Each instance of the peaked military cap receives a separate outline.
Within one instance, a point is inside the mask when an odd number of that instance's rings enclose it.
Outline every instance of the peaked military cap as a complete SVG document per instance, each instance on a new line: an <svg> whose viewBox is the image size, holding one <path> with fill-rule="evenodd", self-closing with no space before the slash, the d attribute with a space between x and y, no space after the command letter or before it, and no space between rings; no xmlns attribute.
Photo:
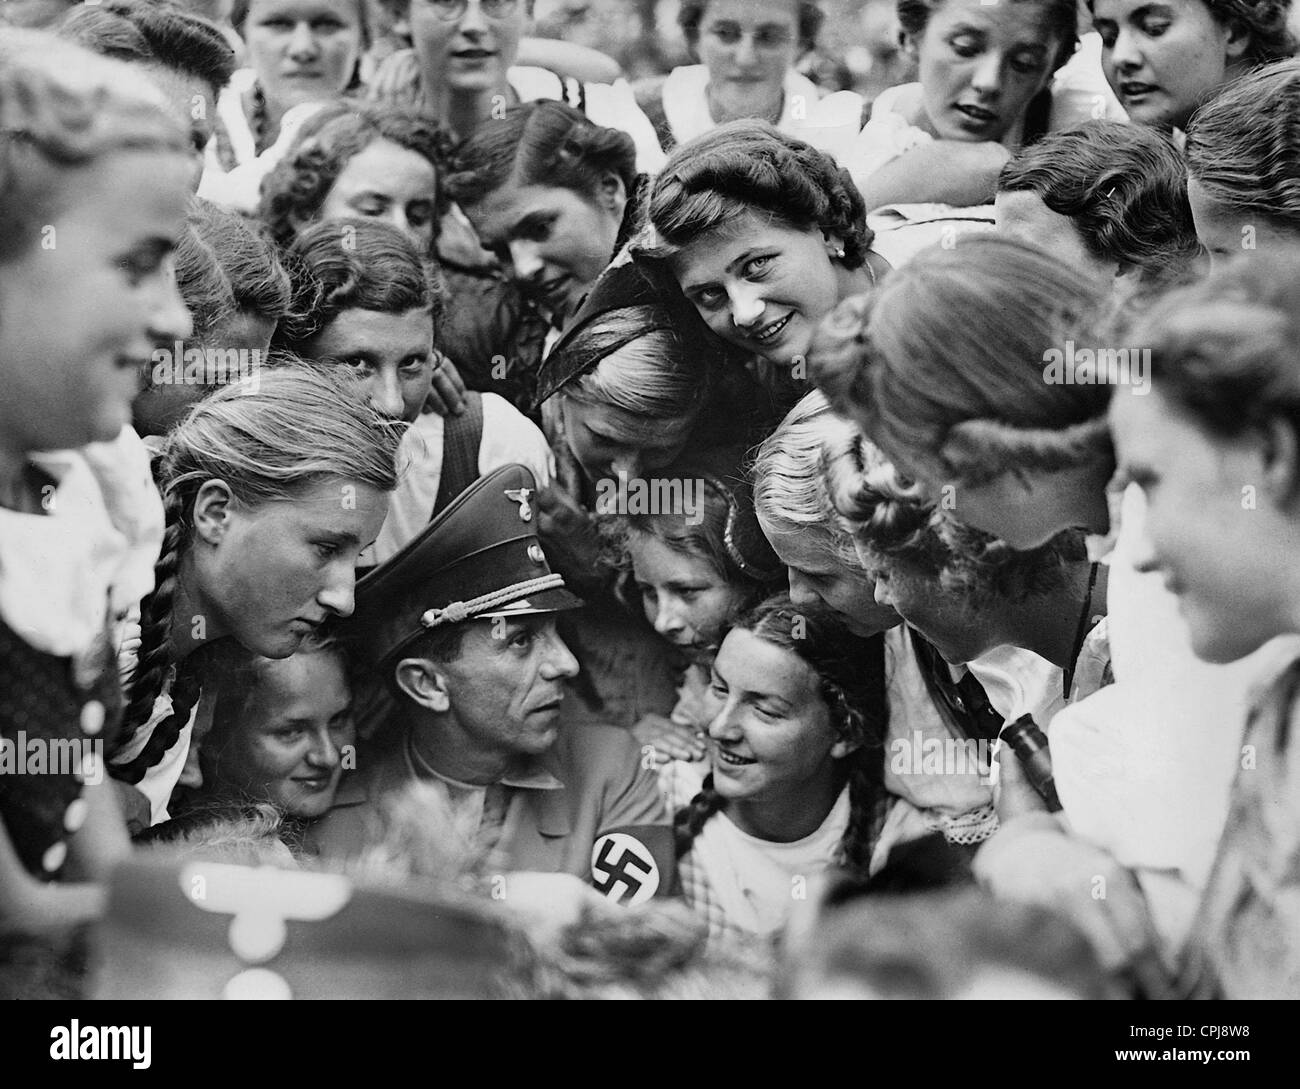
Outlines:
<svg viewBox="0 0 1300 1089"><path fill-rule="evenodd" d="M404 548L357 583L354 614L340 626L344 638L372 663L381 664L423 633L473 619L550 613L580 607L583 601L565 589L563 577L551 570L537 535L536 482L530 470L520 465L505 465L472 484Z"/></svg>

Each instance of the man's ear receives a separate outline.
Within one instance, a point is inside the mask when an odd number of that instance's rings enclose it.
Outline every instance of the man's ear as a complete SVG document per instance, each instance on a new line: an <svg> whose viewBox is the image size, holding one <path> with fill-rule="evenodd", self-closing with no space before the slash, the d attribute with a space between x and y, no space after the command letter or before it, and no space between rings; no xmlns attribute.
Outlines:
<svg viewBox="0 0 1300 1089"><path fill-rule="evenodd" d="M395 678L398 689L418 706L437 713L445 713L450 710L450 696L445 675L438 669L435 663L423 658L408 658L400 661L395 668Z"/></svg>
<svg viewBox="0 0 1300 1089"><path fill-rule="evenodd" d="M1227 22L1226 27L1228 35L1225 41L1225 55L1231 61L1241 59L1250 47L1251 43L1251 34L1248 28L1238 20L1232 19Z"/></svg>
<svg viewBox="0 0 1300 1089"><path fill-rule="evenodd" d="M621 217L626 206L627 200L627 192L622 178L611 172L602 177L598 191L598 198L601 206Z"/></svg>
<svg viewBox="0 0 1300 1089"><path fill-rule="evenodd" d="M1300 435L1294 427L1279 416L1274 416L1262 426L1261 454L1264 490L1273 503L1281 509L1286 509L1300 500Z"/></svg>
<svg viewBox="0 0 1300 1089"><path fill-rule="evenodd" d="M193 524L196 537L208 544L215 545L221 541L229 528L234 499L230 488L223 480L213 479L205 482L197 492L193 510Z"/></svg>

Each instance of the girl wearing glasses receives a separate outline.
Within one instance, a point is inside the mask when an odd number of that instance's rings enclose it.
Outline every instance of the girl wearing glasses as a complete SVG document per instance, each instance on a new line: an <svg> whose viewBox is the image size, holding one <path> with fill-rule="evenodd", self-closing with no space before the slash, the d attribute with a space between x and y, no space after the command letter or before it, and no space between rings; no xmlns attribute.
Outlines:
<svg viewBox="0 0 1300 1089"><path fill-rule="evenodd" d="M836 139L851 140L861 128L865 103L859 95L844 91L821 100L820 88L793 67L800 56L812 49L825 16L817 3L807 0L692 0L681 5L678 22L690 48L701 63L677 68L666 77L643 80L637 86L638 101L652 121L666 152L724 123L745 118L759 118L829 151Z"/></svg>

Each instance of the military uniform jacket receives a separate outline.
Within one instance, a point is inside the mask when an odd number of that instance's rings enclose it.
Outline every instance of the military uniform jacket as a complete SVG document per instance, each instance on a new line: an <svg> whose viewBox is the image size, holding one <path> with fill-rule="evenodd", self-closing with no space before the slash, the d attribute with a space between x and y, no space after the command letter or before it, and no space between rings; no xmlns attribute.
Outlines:
<svg viewBox="0 0 1300 1089"><path fill-rule="evenodd" d="M618 902L635 903L677 892L671 815L654 773L642 767L639 747L628 732L614 727L584 724L565 727L551 751L501 782L506 794L504 821L489 865L507 871L572 873ZM381 834L380 803L416 783L439 783L439 779L420 775L407 739L360 761L359 769L341 782L333 808L309 831L306 845L326 859L354 859Z"/></svg>

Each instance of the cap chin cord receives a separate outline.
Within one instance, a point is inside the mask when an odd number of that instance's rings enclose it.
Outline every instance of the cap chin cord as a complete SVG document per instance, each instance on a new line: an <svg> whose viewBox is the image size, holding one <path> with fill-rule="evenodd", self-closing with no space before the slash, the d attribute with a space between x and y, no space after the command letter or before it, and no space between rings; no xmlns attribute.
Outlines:
<svg viewBox="0 0 1300 1089"><path fill-rule="evenodd" d="M553 573L505 587L466 601L453 602L443 608L432 608L421 614L420 623L425 629L433 628L443 624L463 622L496 606L510 603L542 591L564 588L563 575Z"/></svg>

